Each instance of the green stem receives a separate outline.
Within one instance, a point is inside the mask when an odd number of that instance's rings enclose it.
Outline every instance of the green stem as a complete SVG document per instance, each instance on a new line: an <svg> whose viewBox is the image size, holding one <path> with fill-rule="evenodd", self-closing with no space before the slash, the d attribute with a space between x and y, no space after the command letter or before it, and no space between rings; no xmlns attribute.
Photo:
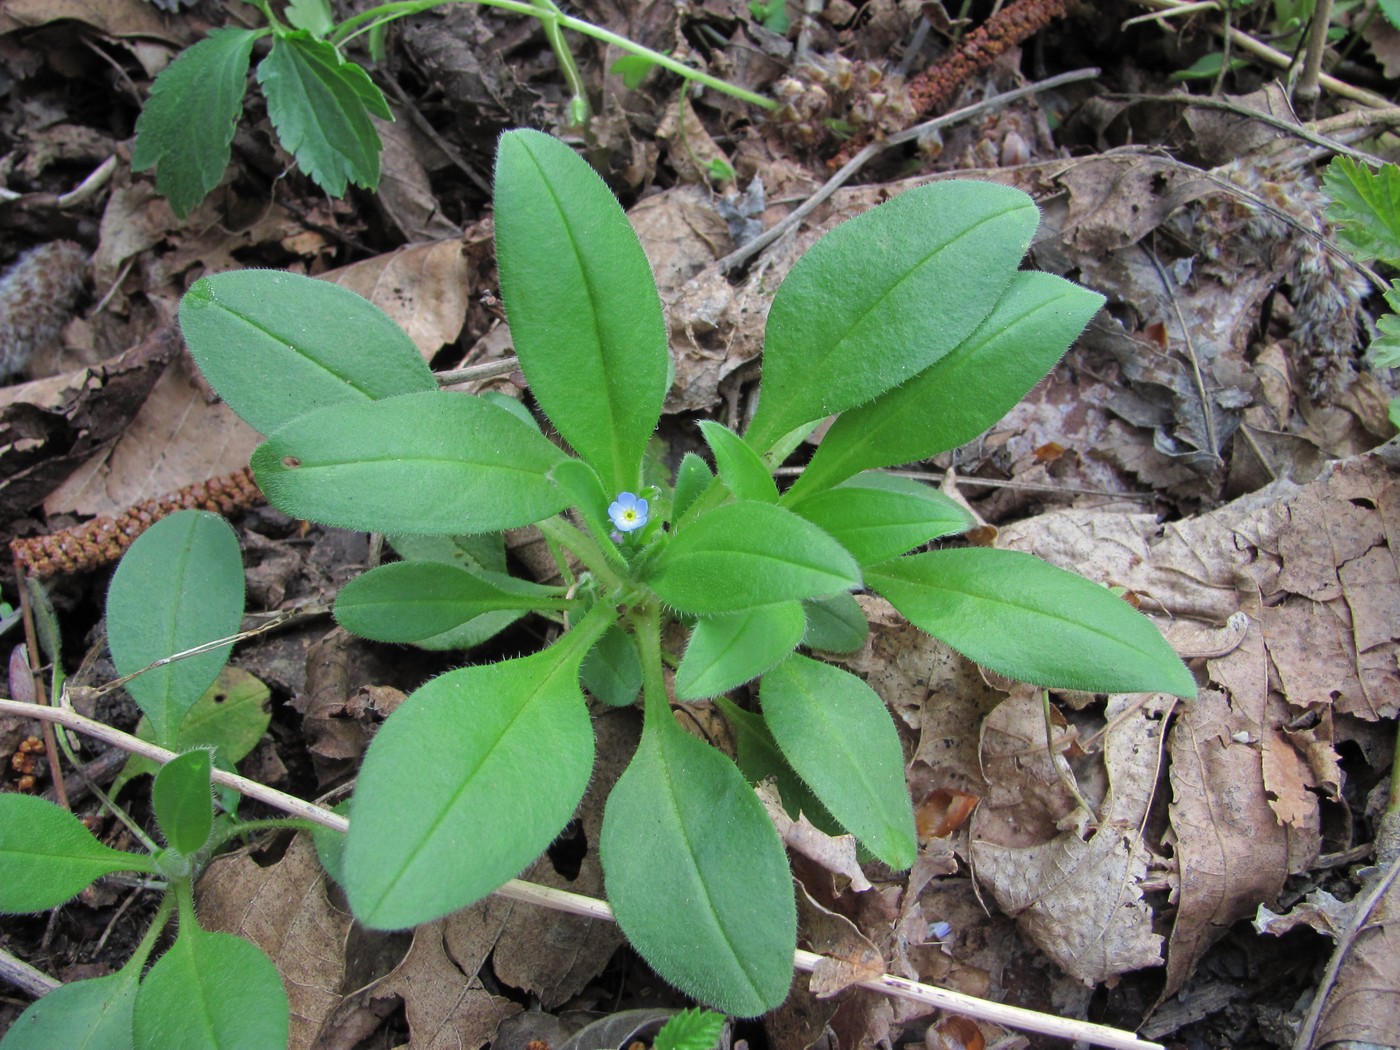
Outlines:
<svg viewBox="0 0 1400 1050"><path fill-rule="evenodd" d="M234 838L267 830L289 828L310 832L319 831L322 826L314 822L299 818L265 818L241 822L230 826L212 839L210 852L215 853Z"/></svg>
<svg viewBox="0 0 1400 1050"><path fill-rule="evenodd" d="M1400 813L1400 728L1397 732L1392 762L1392 767L1389 786L1389 795L1386 807L1386 813Z"/></svg>
<svg viewBox="0 0 1400 1050"><path fill-rule="evenodd" d="M535 523L547 540L565 547L572 551L594 575L607 591L617 591L626 584L603 551L590 535L559 516L555 516Z"/></svg>
<svg viewBox="0 0 1400 1050"><path fill-rule="evenodd" d="M139 972L143 969L161 933L167 924L175 905L174 897L169 892L163 897L156 913L137 947L122 969L124 970L133 969Z"/></svg>
<svg viewBox="0 0 1400 1050"><path fill-rule="evenodd" d="M660 607L653 599L636 608L632 616L633 628L639 651L643 674L644 719L646 724L660 726L670 719L670 706L665 683L661 645Z"/></svg>
<svg viewBox="0 0 1400 1050"><path fill-rule="evenodd" d="M536 16L539 20L572 96L569 112L571 124L577 126L586 124L592 112L588 99L586 86L560 27L560 19L564 15L552 0L535 0Z"/></svg>

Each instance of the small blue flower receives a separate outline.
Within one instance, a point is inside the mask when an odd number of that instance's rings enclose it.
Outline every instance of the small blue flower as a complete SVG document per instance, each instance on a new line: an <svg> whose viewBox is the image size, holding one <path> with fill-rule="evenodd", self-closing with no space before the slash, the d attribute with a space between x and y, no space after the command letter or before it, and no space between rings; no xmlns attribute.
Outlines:
<svg viewBox="0 0 1400 1050"><path fill-rule="evenodd" d="M622 492L608 508L608 516L619 531L629 533L641 528L647 523L649 507L648 501L630 492Z"/></svg>

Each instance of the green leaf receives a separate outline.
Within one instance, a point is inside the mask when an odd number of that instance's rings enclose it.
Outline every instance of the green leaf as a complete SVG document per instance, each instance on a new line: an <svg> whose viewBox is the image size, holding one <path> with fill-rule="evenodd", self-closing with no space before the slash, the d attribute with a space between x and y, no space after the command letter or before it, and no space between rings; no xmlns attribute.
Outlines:
<svg viewBox="0 0 1400 1050"><path fill-rule="evenodd" d="M667 385L668 337L660 302L646 256L620 205L597 174L566 145L540 132L516 130L502 136L498 150L494 193L496 241L500 283L517 355L534 396L559 433L597 472L611 492L638 491L642 456L659 418Z"/></svg>
<svg viewBox="0 0 1400 1050"><path fill-rule="evenodd" d="M764 675L760 684L760 700L764 719L784 756L835 818L869 850L895 870L911 867L918 853L913 811L905 779L904 756L898 733L882 699L863 680L840 668L795 654Z"/></svg>
<svg viewBox="0 0 1400 1050"><path fill-rule="evenodd" d="M1324 188L1334 201L1326 210L1326 217L1338 226L1338 240L1347 251L1362 261L1378 260L1392 267L1400 266L1400 167L1388 162L1377 172L1349 157L1338 156L1324 170Z"/></svg>
<svg viewBox="0 0 1400 1050"><path fill-rule="evenodd" d="M1378 7L1385 18L1394 28L1400 28L1400 0L1379 0Z"/></svg>
<svg viewBox="0 0 1400 1050"><path fill-rule="evenodd" d="M754 606L828 595L860 586L859 567L840 545L807 520L772 504L749 501L725 504L703 515L675 535L657 559L648 581L657 595L680 611L703 615L742 611Z"/></svg>
<svg viewBox="0 0 1400 1050"><path fill-rule="evenodd" d="M801 643L809 648L840 654L857 652L862 648L869 633L869 627L864 612L854 596L848 592L803 602L808 626Z"/></svg>
<svg viewBox="0 0 1400 1050"><path fill-rule="evenodd" d="M290 0L285 11L286 20L297 29L305 30L317 39L324 39L335 27L333 13L327 0Z"/></svg>
<svg viewBox="0 0 1400 1050"><path fill-rule="evenodd" d="M379 182L381 141L369 115L392 121L393 116L382 94L362 68L344 58L334 46L304 31L276 36L270 54L259 64L257 75L268 104L268 112L282 145L295 157L300 167L326 192L337 198L345 193L347 181L367 189L376 189Z"/></svg>
<svg viewBox="0 0 1400 1050"><path fill-rule="evenodd" d="M767 318L761 397L746 437L752 447L765 451L800 425L868 401L914 376L954 348L988 315L1013 276L1038 222L1038 211L1027 194L1005 186L952 179L913 189L831 230L796 263L776 294Z"/></svg>
<svg viewBox="0 0 1400 1050"><path fill-rule="evenodd" d="M643 670L634 637L619 625L613 625L600 639L584 659L581 670L582 681L585 688L600 701L611 706L624 707L636 701L643 683Z"/></svg>
<svg viewBox="0 0 1400 1050"><path fill-rule="evenodd" d="M157 742L167 746L176 739L182 718L213 683L228 659L232 644L145 671L154 662L235 633L240 629L244 605L243 567L237 538L226 521L214 513L187 509L160 520L140 536L123 557L110 583L106 606L109 650L120 676L143 672L125 686L151 723Z"/></svg>
<svg viewBox="0 0 1400 1050"><path fill-rule="evenodd" d="M735 766L720 753L682 730L662 705L657 713L649 708L639 748L608 798L599 845L607 895L623 933L661 977L705 1003L737 1016L754 1016L774 1008L785 999L791 981L796 928L792 880L783 848L761 803Z"/></svg>
<svg viewBox="0 0 1400 1050"><path fill-rule="evenodd" d="M181 720L172 749L182 753L199 748L214 750L220 760L232 766L251 752L265 733L270 722L270 690L263 682L242 669L226 666L220 672L218 678ZM143 756L133 754L129 756L110 789L110 794L115 798L125 784L138 776L158 773L160 764ZM134 733L139 739L155 743L149 720L143 716Z"/></svg>
<svg viewBox="0 0 1400 1050"><path fill-rule="evenodd" d="M194 1046L223 1050L262 1050L287 1046L289 1031L289 1002L275 966L253 943L231 934L205 931L182 918L179 934L170 949L156 962L140 985L134 1008L135 1043L140 1047L158 1048Z"/></svg>
<svg viewBox="0 0 1400 1050"><path fill-rule="evenodd" d="M251 457L255 475L269 502L287 514L345 528L393 533L454 535L466 532L487 532L529 524L562 510L569 501L545 476L566 454L509 412L470 394L434 390L363 403L337 405L300 417L272 435Z"/></svg>
<svg viewBox="0 0 1400 1050"><path fill-rule="evenodd" d="M673 502L673 520L679 520L693 503L714 479L714 475L703 459L694 453L688 452L683 457L676 473Z"/></svg>
<svg viewBox="0 0 1400 1050"><path fill-rule="evenodd" d="M489 575L435 562L396 562L372 569L343 586L336 600L333 612L338 623L353 633L369 639L386 642L415 642L445 633L481 615L502 610L531 610L564 607L554 589L537 585L522 594L519 588L504 589Z"/></svg>
<svg viewBox="0 0 1400 1050"><path fill-rule="evenodd" d="M171 848L187 856L194 854L204 847L211 833L213 820L211 768L212 762L210 751L197 749L185 753L167 763L156 776L152 791L152 801L157 821Z"/></svg>
<svg viewBox="0 0 1400 1050"><path fill-rule="evenodd" d="M341 887L344 883L343 872L344 849L347 837L346 833L317 824L311 832L318 859L331 880ZM352 799L346 798L332 807L332 811L347 818L351 815Z"/></svg>
<svg viewBox="0 0 1400 1050"><path fill-rule="evenodd" d="M830 534L864 566L886 561L937 537L963 532L976 524L973 516L956 501L915 480L874 472L862 474L840 486L815 493L796 506L795 511Z"/></svg>
<svg viewBox="0 0 1400 1050"><path fill-rule="evenodd" d="M1368 353L1375 368L1391 368L1400 366L1400 312L1400 284L1392 280L1384 296L1385 300L1391 311L1378 317L1376 321L1377 337L1368 348Z"/></svg>
<svg viewBox="0 0 1400 1050"><path fill-rule="evenodd" d="M1009 677L1047 687L1100 692L1162 691L1189 698L1197 693L1194 679L1152 622L1106 588L1024 553L976 548L936 551L898 559L867 570L867 583L915 625L980 664Z"/></svg>
<svg viewBox="0 0 1400 1050"><path fill-rule="evenodd" d="M241 115L252 46L266 31L220 28L182 53L154 80L148 100L136 124L136 141L130 161L135 172L157 166L156 187L167 197L176 216L182 219L219 183L228 164L237 121Z"/></svg>
<svg viewBox="0 0 1400 1050"><path fill-rule="evenodd" d="M665 1023L655 1037L653 1050L713 1050L718 1044L724 1028L725 1018L723 1014L691 1007L680 1012Z"/></svg>
<svg viewBox="0 0 1400 1050"><path fill-rule="evenodd" d="M0 1050L125 1050L133 1049L132 1014L138 987L139 969L126 968L106 976L70 982L49 992L28 1007L13 1023L0 1041Z"/></svg>
<svg viewBox="0 0 1400 1050"><path fill-rule="evenodd" d="M498 532L467 534L456 536L428 536L396 535L387 537L390 544L404 561L434 561L475 571L480 570L502 574L508 571L503 535Z"/></svg>
<svg viewBox="0 0 1400 1050"><path fill-rule="evenodd" d="M211 275L195 282L181 300L178 319L195 361L210 384L240 417L266 435L309 412L330 405L371 401L400 394L437 389L431 371L409 336L374 304L347 289L322 280L276 271L251 269Z"/></svg>
<svg viewBox="0 0 1400 1050"><path fill-rule="evenodd" d="M1201 56L1187 68L1170 73L1170 79L1179 81L1212 79L1219 76L1224 60L1224 52L1212 52ZM1231 59L1229 69L1235 71L1243 68L1249 63L1237 57Z"/></svg>
<svg viewBox="0 0 1400 1050"><path fill-rule="evenodd" d="M11 793L0 794L0 912L36 912L55 907L67 901L99 877L118 871L153 872L150 857L116 850L101 844L71 812L38 797Z"/></svg>
<svg viewBox="0 0 1400 1050"><path fill-rule="evenodd" d="M587 785L593 762L593 738L588 711L578 684L579 667L589 638L575 638L583 623L550 648L530 657L447 672L412 693L378 731L361 766L344 860L344 885L357 920L374 929L404 928L445 915L473 903L519 873L545 849L571 817Z"/></svg>
<svg viewBox="0 0 1400 1050"><path fill-rule="evenodd" d="M741 437L718 422L705 420L698 423L714 456L719 476L726 486L738 499L777 503L779 489L761 458Z"/></svg>
<svg viewBox="0 0 1400 1050"><path fill-rule="evenodd" d="M695 626L675 677L676 694L680 699L693 700L722 694L756 677L782 660L801 642L806 626L802 605L799 601L788 601L729 614L699 619Z"/></svg>
<svg viewBox="0 0 1400 1050"><path fill-rule="evenodd" d="M793 818L803 815L820 830L832 835L838 835L846 833L791 766L776 744L768 727L761 716L740 708L725 696L717 696L714 701L733 729L736 740L736 764L746 779L753 785L771 779L776 787L785 810Z"/></svg>
<svg viewBox="0 0 1400 1050"><path fill-rule="evenodd" d="M922 460L972 440L1000 419L1050 370L1103 303L1103 297L1050 274L1021 271L974 333L912 380L867 404L843 414L831 427L808 466L784 497L788 505L865 469Z"/></svg>

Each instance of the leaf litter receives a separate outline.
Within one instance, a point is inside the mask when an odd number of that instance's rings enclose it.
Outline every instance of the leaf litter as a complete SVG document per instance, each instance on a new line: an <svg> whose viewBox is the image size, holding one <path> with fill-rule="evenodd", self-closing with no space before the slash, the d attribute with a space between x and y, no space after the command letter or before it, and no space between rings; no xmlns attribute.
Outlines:
<svg viewBox="0 0 1400 1050"><path fill-rule="evenodd" d="M1034 262L1110 294L1111 304L1051 376L984 437L921 468L964 492L1000 547L1031 552L1120 590L1154 618L1208 684L1196 701L1052 694L1048 729L1041 695L987 675L868 597L872 637L847 663L886 699L904 735L911 793L927 820L914 870L896 878L801 820L792 823L808 944L832 960L765 1025L771 1046L874 1045L884 1039L953 1045L925 1010L848 987L878 970L1000 1000L1083 1016L1097 987L1097 1015L1133 1027L1153 1011L1205 1030L1241 1020L1225 945L1277 976L1295 1000L1256 1005L1250 1039L1312 1023L1315 1041L1400 1042L1394 884L1355 851L1370 840L1400 701L1400 580L1394 543L1400 512L1384 410L1390 391L1354 358L1363 292L1318 242L1329 231L1292 135L1247 113L1298 123L1270 87L1228 101L1238 112L1187 109L1188 145L1175 154L1110 143L1137 111L1127 102L1100 98L1084 108L1100 148L1072 159L1054 150L1045 103L1029 102L920 143L945 171L1008 182L1034 193L1045 212ZM220 407L169 344L174 303L200 273L252 264L283 266L345 283L393 313L438 367L509 363L509 334L494 303L489 220L474 213L483 161L500 127L548 121L563 99L548 61L506 62L516 48L545 52L523 22L462 5L406 31L402 47L415 67L386 138L386 184L365 210L320 198L295 177L270 183L267 145L241 140L234 172L184 223L122 164L87 221L91 295L19 382L0 391L0 519L11 532L107 512L244 465L255 437ZM221 857L201 882L201 910L214 927L245 933L276 959L293 999L293 1045L349 1046L388 1025L417 1047L501 1044L523 1001L563 1017L659 993L641 977L617 977L617 930L495 898L406 938L357 932L303 838ZM738 246L732 214L772 228L824 181L815 131L738 126L733 103L671 95L655 74L633 93L605 71L613 54L594 59L605 92L592 155L624 197L662 286L676 371L665 430L684 449L678 419L699 414L739 423L761 348L761 318L782 275L819 234L907 185L889 165L872 185L844 188L737 275L720 262ZM274 726L292 778L313 789L343 779L397 696L385 663L306 631L251 647L245 663L281 693ZM796 67L795 54L899 47L918 18L903 4L831 5L785 41L748 21L738 5L708 2L686 27L675 5L592 5L603 22L654 45L692 49L695 24L731 32L740 45L713 53L733 80L757 88ZM292 529L264 510L245 532L270 605L328 597L364 552ZM126 56L140 78L196 35L127 0L96 13L81 5L11 5L0 24L0 43L71 17ZM68 120L27 129L25 244L60 215L38 200L93 156L71 129L86 126L50 93L44 104ZM525 877L597 897L598 782L568 836ZM597 717L600 757L625 755L636 727L624 712ZM1338 955L1311 941L1301 969L1268 958L1282 936L1336 939ZM40 67L7 49L0 56L28 83L43 84ZM981 75L981 90L1007 86L1016 74L1005 62ZM482 381L520 397L520 380L502 371ZM1373 26L1366 39L1383 61L1394 44ZM975 1036L1010 1046L1005 1030L983 1023ZM1262 933L1239 949L1249 919Z"/></svg>

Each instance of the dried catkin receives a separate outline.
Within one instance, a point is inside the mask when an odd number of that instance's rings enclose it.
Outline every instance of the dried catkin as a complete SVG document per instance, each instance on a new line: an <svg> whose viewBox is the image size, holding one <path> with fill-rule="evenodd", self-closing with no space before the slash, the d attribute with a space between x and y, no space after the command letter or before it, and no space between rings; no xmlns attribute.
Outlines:
<svg viewBox="0 0 1400 1050"><path fill-rule="evenodd" d="M88 258L82 248L74 242L61 240L37 246L24 252L0 279L0 379L22 372L35 355L53 343L71 317L84 287Z"/></svg>

